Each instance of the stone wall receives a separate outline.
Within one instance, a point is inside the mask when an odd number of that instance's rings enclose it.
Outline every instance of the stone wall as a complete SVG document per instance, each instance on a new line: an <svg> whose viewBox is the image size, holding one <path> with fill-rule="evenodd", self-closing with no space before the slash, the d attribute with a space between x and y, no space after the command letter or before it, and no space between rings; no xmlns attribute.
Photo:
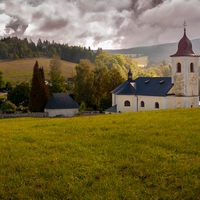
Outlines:
<svg viewBox="0 0 200 200"><path fill-rule="evenodd" d="M44 117L48 117L48 113L46 112L42 112L40 113L21 113L7 114L0 114L0 118L10 118L25 117L39 117L43 118Z"/></svg>

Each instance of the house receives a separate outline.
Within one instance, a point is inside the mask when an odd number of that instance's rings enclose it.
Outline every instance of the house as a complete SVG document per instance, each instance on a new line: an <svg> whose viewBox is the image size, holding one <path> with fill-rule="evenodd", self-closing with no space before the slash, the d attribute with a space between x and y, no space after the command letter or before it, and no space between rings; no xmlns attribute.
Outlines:
<svg viewBox="0 0 200 200"><path fill-rule="evenodd" d="M130 70L128 73L128 79L123 83L111 92L112 94L112 107L107 109L105 112L108 113L131 112L150 110L166 109L175 108L184 108L199 107L199 87L198 78L199 56L194 53L192 49L192 43L188 38L186 34L186 30L184 26L184 33L181 39L178 44L178 49L176 53L170 56L172 63L172 73L171 77L140 77L132 81L132 74Z"/></svg>
<svg viewBox="0 0 200 200"><path fill-rule="evenodd" d="M49 117L62 116L70 117L76 115L79 111L79 106L70 96L65 93L53 93L50 97L50 98L47 103L44 110L44 111L49 113L48 114Z"/></svg>

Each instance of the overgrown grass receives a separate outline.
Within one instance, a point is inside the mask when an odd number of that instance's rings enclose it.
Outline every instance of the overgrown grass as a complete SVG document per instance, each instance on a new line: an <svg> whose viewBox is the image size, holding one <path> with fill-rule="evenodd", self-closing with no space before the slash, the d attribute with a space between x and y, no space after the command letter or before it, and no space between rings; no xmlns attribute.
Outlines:
<svg viewBox="0 0 200 200"><path fill-rule="evenodd" d="M1 129L0 134L0 199L97 199L104 199L108 200L119 199L200 199L200 109L178 109L172 110L143 112L112 115L103 115L87 117L63 118L35 118L1 119L0 124Z"/></svg>
<svg viewBox="0 0 200 200"><path fill-rule="evenodd" d="M36 60L38 61L39 65L44 67L45 74L45 78L49 78L49 73L50 69L49 68L50 58L32 58L28 59L22 59L10 61L1 60L0 63L0 71L4 72L3 73L3 76L6 81L14 82L18 82L29 81L32 79L33 69L34 63L35 65ZM62 63L62 74L65 78L72 77L74 74L75 76L75 68L76 64L74 63L69 62L65 61L61 61Z"/></svg>

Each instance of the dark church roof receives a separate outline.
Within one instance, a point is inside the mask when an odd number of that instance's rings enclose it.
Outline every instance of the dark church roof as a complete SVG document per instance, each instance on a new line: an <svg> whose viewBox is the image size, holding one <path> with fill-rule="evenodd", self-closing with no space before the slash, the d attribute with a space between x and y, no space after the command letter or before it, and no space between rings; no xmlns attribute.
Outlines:
<svg viewBox="0 0 200 200"><path fill-rule="evenodd" d="M173 55L169 56L171 57L184 56L194 56L192 57L199 56L197 55L193 52L192 45L191 41L188 38L186 34L186 30L184 27L184 34L182 38L181 39L178 44L178 48L177 52Z"/></svg>
<svg viewBox="0 0 200 200"><path fill-rule="evenodd" d="M140 77L135 80L129 81L128 80L123 83L118 87L114 90L111 92L118 95L138 95L157 96L166 96L169 91L173 86L173 85L171 82L171 77Z"/></svg>
<svg viewBox="0 0 200 200"><path fill-rule="evenodd" d="M50 97L50 98L47 103L45 107L45 109L66 109L75 108L79 108L79 106L70 96L65 93L53 93Z"/></svg>

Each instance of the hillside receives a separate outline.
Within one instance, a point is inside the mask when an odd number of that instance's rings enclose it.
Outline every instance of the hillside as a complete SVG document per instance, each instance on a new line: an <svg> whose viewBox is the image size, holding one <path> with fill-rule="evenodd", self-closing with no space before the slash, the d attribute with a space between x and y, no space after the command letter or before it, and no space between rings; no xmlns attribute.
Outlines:
<svg viewBox="0 0 200 200"><path fill-rule="evenodd" d="M34 63L35 65L36 60L38 61L39 65L44 67L45 75L46 78L48 79L49 68L50 58L28 58L30 59L25 59L11 60L13 61L7 60L0 60L0 71L4 72L3 73L3 76L5 80L13 83L17 82L28 81L32 79L33 69ZM69 62L65 61L61 61L62 63L62 74L65 78L72 77L75 73L75 68L76 64L74 63Z"/></svg>
<svg viewBox="0 0 200 200"><path fill-rule="evenodd" d="M109 52L115 54L127 54L132 55L130 54L139 55L142 57L146 56L148 57L148 61L152 61L156 62L157 61L159 62L164 60L167 62L171 62L170 55L176 53L178 43L169 43L167 44L163 44L151 46L142 47L138 47L126 49L114 50L106 50ZM193 48L193 50L196 54L200 54L200 39L194 39L196 40L192 40Z"/></svg>
<svg viewBox="0 0 200 200"><path fill-rule="evenodd" d="M103 115L86 117L62 118L33 118L1 119L0 124L1 128L0 137L0 199L74 199L78 200L89 199L97 200L102 199L110 200L133 199L200 199L200 144L199 129L200 125L199 113L200 109L177 109L175 110L166 110L109 115Z"/></svg>

